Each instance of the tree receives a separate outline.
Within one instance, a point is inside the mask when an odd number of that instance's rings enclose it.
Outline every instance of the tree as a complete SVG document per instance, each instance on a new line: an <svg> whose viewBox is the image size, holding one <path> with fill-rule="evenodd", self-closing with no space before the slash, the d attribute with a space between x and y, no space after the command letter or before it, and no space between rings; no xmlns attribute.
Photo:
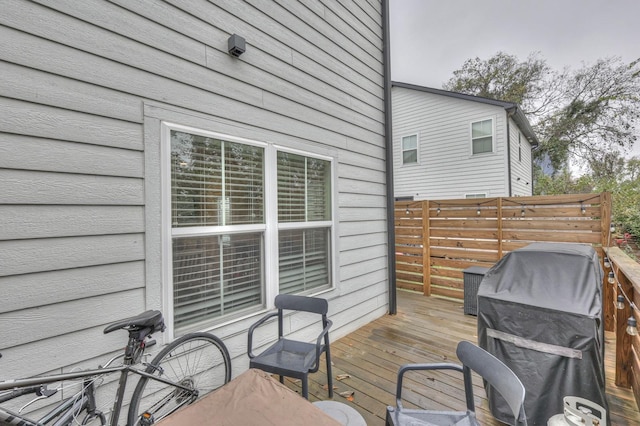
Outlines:
<svg viewBox="0 0 640 426"><path fill-rule="evenodd" d="M574 72L567 68L559 72L552 70L536 52L522 62L515 56L500 52L485 61L478 58L467 60L463 65L443 87L448 90L517 103L528 117L541 143L535 154L537 160L548 159L555 170L565 169L570 159L585 164L595 164L606 152L629 149L637 139L640 116L640 58L626 65L620 58L601 59L592 65L586 65Z"/></svg>
<svg viewBox="0 0 640 426"><path fill-rule="evenodd" d="M553 72L544 60L540 58L538 53L532 53L524 62L519 62L516 56L500 52L485 61L477 57L466 61L460 70L454 71L454 77L443 86L446 90L516 103L529 115L535 115L544 110L544 104L539 101L548 98L546 84L553 79Z"/></svg>
<svg viewBox="0 0 640 426"><path fill-rule="evenodd" d="M552 176L545 175L540 168L536 168L534 177L535 183L534 187L535 195L548 195L571 194L581 194L593 192L595 186L594 179L589 175L585 175L581 176L577 179L573 177L568 169L561 170Z"/></svg>
<svg viewBox="0 0 640 426"><path fill-rule="evenodd" d="M566 168L552 176L544 175L539 168L536 172L536 180L535 191L536 195L548 195L578 193L601 192L612 192L612 222L623 226L621 232L629 232L640 238L640 158L636 157L626 160L618 153L613 153L608 156L607 164L603 164L601 170L595 170L574 179Z"/></svg>

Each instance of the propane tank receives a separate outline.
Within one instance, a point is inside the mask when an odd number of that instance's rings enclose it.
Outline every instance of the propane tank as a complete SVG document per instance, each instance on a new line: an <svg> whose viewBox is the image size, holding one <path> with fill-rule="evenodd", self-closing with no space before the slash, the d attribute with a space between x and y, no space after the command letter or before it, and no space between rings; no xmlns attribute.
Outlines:
<svg viewBox="0 0 640 426"><path fill-rule="evenodd" d="M548 421L548 426L606 426L606 413L603 407L591 401L578 397L568 396L563 398L563 413L552 416Z"/></svg>

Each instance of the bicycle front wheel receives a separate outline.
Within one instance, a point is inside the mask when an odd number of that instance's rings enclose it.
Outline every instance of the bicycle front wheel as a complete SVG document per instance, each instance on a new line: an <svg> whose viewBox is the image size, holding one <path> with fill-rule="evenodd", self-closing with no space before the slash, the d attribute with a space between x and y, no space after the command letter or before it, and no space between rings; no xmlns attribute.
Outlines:
<svg viewBox="0 0 640 426"><path fill-rule="evenodd" d="M128 413L128 426L142 426L154 424L183 406L190 404L204 395L228 382L231 377L231 363L227 348L219 338L208 333L192 333L181 337L164 348L146 368L146 372L186 387L188 390L179 387L167 385L159 381L144 377L141 377L134 391Z"/></svg>

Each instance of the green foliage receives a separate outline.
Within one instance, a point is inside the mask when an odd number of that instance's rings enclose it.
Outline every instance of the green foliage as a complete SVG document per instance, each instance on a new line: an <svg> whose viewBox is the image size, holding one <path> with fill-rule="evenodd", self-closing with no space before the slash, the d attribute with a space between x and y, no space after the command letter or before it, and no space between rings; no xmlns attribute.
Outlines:
<svg viewBox="0 0 640 426"><path fill-rule="evenodd" d="M519 62L518 57L500 52L485 61L477 57L466 61L460 70L454 71L454 77L443 86L446 90L516 103L529 113L534 113L537 108L535 104L537 99L541 98L545 90L545 85L551 76L551 71L544 60L536 53L532 54L523 62Z"/></svg>
<svg viewBox="0 0 640 426"><path fill-rule="evenodd" d="M633 234L636 238L640 238L640 176L638 173L638 164L640 164L640 159L635 157L626 162L623 173L616 179L603 179L601 186L595 189L612 187L613 221L621 226L621 231Z"/></svg>
<svg viewBox="0 0 640 426"><path fill-rule="evenodd" d="M552 176L544 174L540 168L536 168L534 172L534 195L550 195L577 194L594 192L594 183L592 177L586 175L576 179L572 177L570 172L566 169L559 172Z"/></svg>
<svg viewBox="0 0 640 426"><path fill-rule="evenodd" d="M535 172L536 179L534 187L535 195L552 195L578 193L601 192L610 192L612 196L612 222L621 228L621 232L629 232L640 239L640 158L634 157L626 161L618 154L610 153L609 158L610 168L606 168L605 164L600 164L602 169L573 179L569 171L565 169L553 176L545 175L538 167Z"/></svg>
<svg viewBox="0 0 640 426"><path fill-rule="evenodd" d="M467 60L463 65L443 87L448 90L517 103L526 114L542 145L535 152L537 161L546 160L557 170L565 168L570 161L585 164L597 162L605 153L631 147L637 138L640 115L640 59L625 65L619 58L606 58L572 72L567 68L559 72L552 70L538 54L533 54L523 61L512 55L500 52L485 60L478 58Z"/></svg>

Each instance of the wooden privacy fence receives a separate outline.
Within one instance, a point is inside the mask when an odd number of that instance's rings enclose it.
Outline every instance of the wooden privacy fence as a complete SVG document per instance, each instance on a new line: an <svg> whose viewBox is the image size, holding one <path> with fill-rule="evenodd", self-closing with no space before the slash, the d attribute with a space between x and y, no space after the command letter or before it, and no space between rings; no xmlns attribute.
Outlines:
<svg viewBox="0 0 640 426"><path fill-rule="evenodd" d="M535 242L583 243L592 245L603 260L603 247L608 247L610 237L611 193L547 196L411 201L399 201L395 203L395 219L396 286L440 297L464 299L463 271L470 266L491 267L508 252ZM612 303L605 303L605 329L613 331ZM613 301L612 286L605 286L604 301Z"/></svg>
<svg viewBox="0 0 640 426"><path fill-rule="evenodd" d="M640 324L640 316L637 311L640 304L640 265L633 260L617 247L607 249L607 254L610 261L613 274L613 286L614 300L618 301L618 296L622 296L622 302L615 311L614 319L616 336L616 365L615 384L622 387L633 388L636 404L640 408L640 335L630 336L626 331L628 319L632 317Z"/></svg>

